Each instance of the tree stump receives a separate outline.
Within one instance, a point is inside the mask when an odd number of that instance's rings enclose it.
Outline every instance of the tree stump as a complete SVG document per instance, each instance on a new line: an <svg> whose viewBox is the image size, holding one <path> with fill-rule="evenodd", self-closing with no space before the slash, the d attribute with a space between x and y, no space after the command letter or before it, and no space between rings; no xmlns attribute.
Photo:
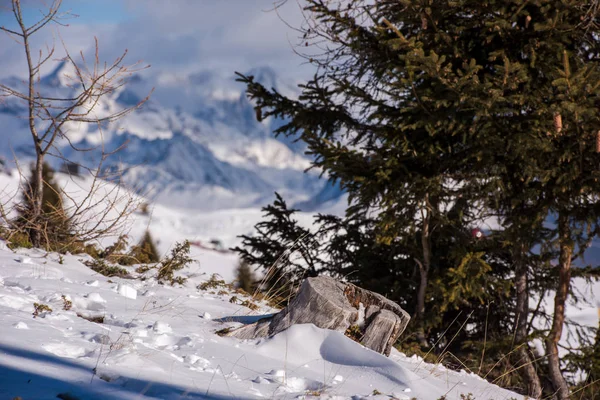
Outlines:
<svg viewBox="0 0 600 400"><path fill-rule="evenodd" d="M364 334L360 342L366 347L383 354L389 356L393 345L404 330L410 319L408 313L395 303L376 293L361 288L352 284L340 282L330 277L322 276L306 279L303 283L298 294L286 308L273 316L262 319L257 322L229 331L224 335L244 339L251 339L274 336L295 324L311 323L322 329L331 329L344 333L349 328L357 324Z"/></svg>

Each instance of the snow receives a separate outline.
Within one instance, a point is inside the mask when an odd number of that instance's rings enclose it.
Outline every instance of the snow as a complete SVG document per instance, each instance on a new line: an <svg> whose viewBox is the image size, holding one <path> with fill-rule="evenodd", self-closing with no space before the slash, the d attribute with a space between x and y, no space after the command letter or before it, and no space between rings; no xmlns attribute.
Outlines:
<svg viewBox="0 0 600 400"><path fill-rule="evenodd" d="M225 327L239 325L246 316L248 321L274 311L261 302L257 312L229 302L232 295L244 297L225 287L203 291L195 287L208 278L208 271L218 270L230 278L234 273L208 263L218 261L219 257L209 258L181 272L189 281L183 286L162 286L152 278L141 280L103 277L82 264L83 256L65 254L60 265L58 254L22 249L15 252L2 248L0 255L0 398L54 399L60 393L83 399L116 399L285 398L316 395L331 399L357 399L371 396L374 391L400 399L436 399L445 394L450 398L459 398L460 394L472 393L477 398L493 399L522 398L469 374L449 371L439 366L422 363L416 358L408 358L395 351L387 358L363 347L337 332L319 329L312 325L297 325L270 339L247 341L220 337L214 332ZM48 305L53 311L32 317L35 302ZM103 322L94 322L83 317L103 317ZM66 307L62 295L73 303L70 308Z"/></svg>
<svg viewBox="0 0 600 400"><path fill-rule="evenodd" d="M566 316L566 324L562 334L559 349L559 355L563 356L567 354L567 348L577 349L580 345L580 341L576 331L579 330L589 335L588 339L593 342L595 338L595 329L598 328L600 321L600 307L598 303L600 292L600 280L588 280L578 277L571 279L571 286L572 292L580 299L576 305L572 296L569 297L565 310ZM540 305L540 310L544 311L551 314L554 308L554 292L549 292L544 297ZM552 321L546 321L542 318L534 319L534 326L539 329L549 329ZM534 338L533 344L540 355L545 355L545 348L541 340ZM539 297L530 297L530 308L538 307ZM576 376L581 377L580 373L576 373Z"/></svg>
<svg viewBox="0 0 600 400"><path fill-rule="evenodd" d="M252 104L243 91L243 85L235 82L232 76L209 70L175 78L172 74L149 71L145 74L132 76L127 85L104 97L94 107L93 116L102 117L136 105L156 86L153 97L139 109L114 123L104 124L100 130L96 123L68 122L64 127L69 133L69 140L59 138L55 143L59 156L45 159L57 170L65 159L95 170L101 162L104 172L123 171L122 182L134 188L143 188L145 195L159 204L203 211L237 208L259 207L272 201L274 191L284 194L291 204L316 203L326 186L317 169L305 172L311 163L311 158L305 154L305 145L285 137L274 138L272 132L284 122L271 118L258 122ZM0 124L4 129L0 133L0 156L12 161L15 155L23 168L31 159L31 139L26 122L26 109L17 98L7 98L0 106ZM68 84L73 74L69 64L62 62L51 73L41 78L36 89L52 98L70 98L74 96L74 86ZM254 70L258 79L292 94L298 90L278 79L274 71L267 69ZM9 78L1 81L18 90L27 91L21 79ZM119 149L116 154L103 158L100 148L109 153ZM342 191L328 191L337 200ZM74 148L94 150L79 152Z"/></svg>
<svg viewBox="0 0 600 400"><path fill-rule="evenodd" d="M117 292L122 296L131 299L135 300L137 297L137 290L131 286L126 284L119 283L117 288Z"/></svg>

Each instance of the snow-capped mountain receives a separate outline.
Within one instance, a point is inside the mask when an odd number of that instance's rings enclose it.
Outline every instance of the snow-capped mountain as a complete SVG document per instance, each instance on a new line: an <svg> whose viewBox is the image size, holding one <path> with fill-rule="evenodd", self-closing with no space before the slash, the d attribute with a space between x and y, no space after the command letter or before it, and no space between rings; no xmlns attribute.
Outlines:
<svg viewBox="0 0 600 400"><path fill-rule="evenodd" d="M283 121L268 118L260 122L256 121L253 106L246 97L242 85L236 82L233 73L222 74L218 71L204 71L188 74L181 74L160 71L140 73L132 77L127 85L103 99L94 109L97 115L106 115L136 104L154 88L154 95L141 109L112 124L100 128L94 124L72 123L66 127L70 142L58 142L58 152L68 159L89 167L97 166L101 158L101 147L106 153L121 149L103 162L103 171L123 170L122 182L141 191L158 202L181 207L207 210L264 205L272 200L274 191L280 192L290 203L307 204L313 209L323 200L335 200L342 192L336 187L332 190L316 171L305 173L311 162L304 154L304 144L285 138L275 138L272 133ZM26 124L24 102L9 97L0 107L0 143L0 154L9 159L15 154L20 160L32 157L31 140ZM73 93L72 80L73 72L68 64L61 62L53 72L41 78L37 90L53 97L67 97ZM272 68L260 68L249 72L257 80L286 94L294 94L294 86L280 81ZM2 82L18 90L25 90L25 83L15 77ZM57 158L50 161L58 168L63 161ZM73 149L96 149L90 152L77 151ZM323 197L323 189L329 194Z"/></svg>

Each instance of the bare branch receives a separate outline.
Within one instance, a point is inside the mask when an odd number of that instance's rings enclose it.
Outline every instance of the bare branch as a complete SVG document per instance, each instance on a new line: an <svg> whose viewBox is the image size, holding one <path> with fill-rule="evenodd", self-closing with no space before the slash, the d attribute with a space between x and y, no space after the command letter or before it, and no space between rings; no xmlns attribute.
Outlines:
<svg viewBox="0 0 600 400"><path fill-rule="evenodd" d="M58 139L64 139L75 151L91 151L96 149L78 149L68 134L68 122L96 123L101 134L103 124L116 121L139 108L148 100L151 93L135 105L105 114L99 107L104 97L115 93L127 83L127 78L148 67L137 63L130 66L123 64L128 51L125 51L111 63L100 63L98 39L94 38L94 59L88 63L84 54L80 51L77 61L71 54L61 37L65 58L58 60L73 70L73 76L65 76L70 82L72 93L64 97L46 94L40 84L40 69L55 55L55 45L48 46L45 52L40 50L35 61L30 43L30 37L52 22L61 25L60 20L65 14L60 14L61 0L53 0L37 21L29 26L25 25L20 0L12 0L12 11L19 27L17 31L2 27L3 31L21 38L27 65L28 78L25 83L28 90L22 91L0 83L0 95L23 101L27 106L27 122L36 156L31 178L22 189L25 202L31 205L31 210L21 216L17 229L28 232L34 246L39 246L50 241L49 229L52 221L60 220L69 226L69 238L80 243L99 238L120 229L126 218L134 208L135 196L118 185L108 183L102 179L104 161L116 151L106 152L102 144L99 164L94 168L84 167L92 178L91 187L85 187L83 199L79 197L81 191L72 194L63 189L59 195L65 197L66 203L61 202L61 207L56 206L48 207L42 212L44 183L42 172L46 155L51 155L68 162L56 146ZM8 215L4 207L0 211L0 217L6 219ZM63 209L62 204L69 206ZM71 182L77 181L72 177Z"/></svg>

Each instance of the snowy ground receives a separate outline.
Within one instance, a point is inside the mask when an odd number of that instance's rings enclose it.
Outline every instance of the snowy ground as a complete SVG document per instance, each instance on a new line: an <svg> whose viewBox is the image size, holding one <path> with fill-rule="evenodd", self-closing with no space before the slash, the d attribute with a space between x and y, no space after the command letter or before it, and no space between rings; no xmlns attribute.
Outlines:
<svg viewBox="0 0 600 400"><path fill-rule="evenodd" d="M0 399L54 399L58 393L69 393L79 400L94 399L292 398L317 395L328 398L437 399L444 395L450 400L472 392L475 400L522 398L486 382L474 375L447 371L443 366L427 364L395 352L389 359L365 349L338 333L318 329L313 326L296 326L270 340L245 342L217 336L214 332L230 325L254 320L256 316L274 311L264 305L256 312L238 304L245 298L225 288L201 291L195 286L216 274L229 283L234 279L237 257L234 253L213 251L192 245L192 257L198 261L183 273L190 279L184 287L164 287L151 278L145 281L103 277L81 263L84 256L48 254L35 250L10 251L0 239ZM217 238L227 248L239 243L238 235L250 233L263 214L259 209L233 209L206 213L151 204L149 215L135 213L127 231L133 244L149 229L158 244L159 251L165 255L176 241L189 240L203 245ZM568 317L575 322L592 327L598 327L597 299L600 283L589 285L582 280L575 280L574 285L586 302L567 308ZM0 173L0 199L5 205L17 198L11 194L18 192L18 177ZM90 185L88 180L57 174L58 179L74 194ZM33 318L34 303L48 304L54 311ZM312 215L301 213L296 216L304 226L310 226ZM103 323L91 322L81 317L104 317ZM63 295L72 303L71 309L65 311ZM544 306L552 308L552 294L544 300ZM236 305L228 302L234 294L240 299ZM568 332L563 337L564 344L573 339ZM108 238L103 245L111 244L116 238ZM336 212L340 205L333 204L331 211Z"/></svg>
<svg viewBox="0 0 600 400"><path fill-rule="evenodd" d="M448 371L441 366L429 365L395 352L388 358L366 349L337 332L322 330L310 325L299 325L269 340L247 341L219 337L214 332L224 327L254 320L255 316L273 311L264 305L257 312L228 301L235 294L226 288L199 290L195 286L208 278L202 265L223 263L223 268L232 268L227 255L207 251L198 264L183 272L190 279L184 287L161 286L152 278L145 281L103 277L79 262L84 256L47 254L37 250L19 250L13 253L0 241L0 399L11 399L17 395L25 399L55 399L58 394L69 394L78 399L94 399L295 398L299 396L322 396L328 398L360 398L437 399L444 394L449 399L459 399L461 394L472 393L475 399L505 399L522 397L490 384L475 375ZM33 317L34 303L44 303L54 310ZM104 317L103 323L92 322L81 317ZM72 303L71 309L65 310L63 296Z"/></svg>

